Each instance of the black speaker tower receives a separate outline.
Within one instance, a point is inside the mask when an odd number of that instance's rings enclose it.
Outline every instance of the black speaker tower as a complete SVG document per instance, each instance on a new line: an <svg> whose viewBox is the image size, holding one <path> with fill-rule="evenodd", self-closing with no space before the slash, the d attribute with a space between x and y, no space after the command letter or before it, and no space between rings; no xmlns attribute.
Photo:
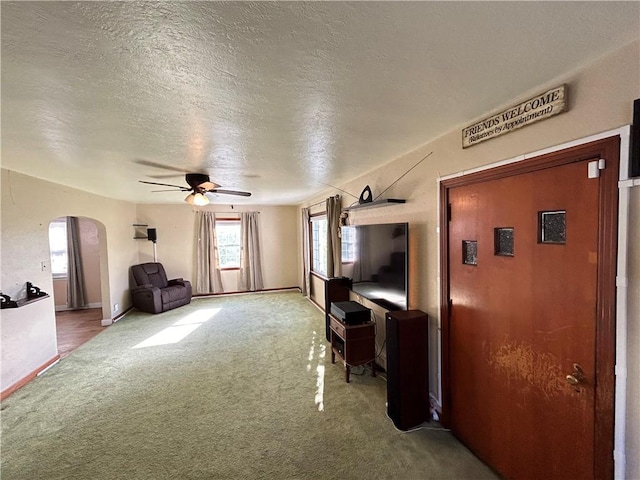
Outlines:
<svg viewBox="0 0 640 480"><path fill-rule="evenodd" d="M426 314L418 310L388 312L386 316L387 368L387 412L396 427L401 430L408 430L417 426L430 419L428 352L428 318Z"/></svg>
<svg viewBox="0 0 640 480"><path fill-rule="evenodd" d="M156 228L148 228L147 231L147 236L148 240L154 242L154 244L157 240L157 233Z"/></svg>

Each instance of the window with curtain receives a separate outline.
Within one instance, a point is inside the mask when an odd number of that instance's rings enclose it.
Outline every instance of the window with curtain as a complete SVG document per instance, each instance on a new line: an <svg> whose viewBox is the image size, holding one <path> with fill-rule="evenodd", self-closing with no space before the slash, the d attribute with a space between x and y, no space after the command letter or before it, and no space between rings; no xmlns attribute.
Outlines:
<svg viewBox="0 0 640 480"><path fill-rule="evenodd" d="M342 263L353 263L356 258L356 228L352 226L342 226L341 229L341 241L342 239L341 247Z"/></svg>
<svg viewBox="0 0 640 480"><path fill-rule="evenodd" d="M241 258L241 223L239 219L216 219L215 224L215 231L217 243L220 267L222 269L239 269Z"/></svg>
<svg viewBox="0 0 640 480"><path fill-rule="evenodd" d="M311 217L311 243L312 247L311 256L311 265L312 271L323 276L327 274L327 232L328 224L326 216Z"/></svg>
<svg viewBox="0 0 640 480"><path fill-rule="evenodd" d="M197 211L195 219L196 223L195 229L196 233L196 293L219 293L223 292L223 288L220 271L217 243L217 236L215 233L216 217L214 212L206 211Z"/></svg>
<svg viewBox="0 0 640 480"><path fill-rule="evenodd" d="M49 226L49 235L51 262L51 271L54 278L66 278L68 274L68 261L67 238L67 230L66 219L59 219L51 222Z"/></svg>
<svg viewBox="0 0 640 480"><path fill-rule="evenodd" d="M260 248L259 221L258 223L259 212L243 212L241 215L241 266L238 287L239 291L256 291L264 289L264 284L262 274L262 264Z"/></svg>

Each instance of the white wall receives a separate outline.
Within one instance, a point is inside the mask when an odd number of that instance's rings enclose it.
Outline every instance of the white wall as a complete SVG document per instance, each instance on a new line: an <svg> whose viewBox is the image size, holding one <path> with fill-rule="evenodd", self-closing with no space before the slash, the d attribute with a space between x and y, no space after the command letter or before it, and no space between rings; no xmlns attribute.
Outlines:
<svg viewBox="0 0 640 480"><path fill-rule="evenodd" d="M634 42L591 65L533 89L507 105L496 105L496 112L565 82L568 86L568 111L552 118L463 150L461 146L461 129L472 123L473 119L453 131L398 158L384 166L338 187L354 194L359 194L366 185L370 185L375 196L386 188L419 160L432 151L431 156L384 194L386 198L400 198L408 200L406 204L353 211L349 214L351 224L403 222L410 223L409 254L409 307L426 311L432 320L438 318L439 302L438 263L438 178L561 144L632 123L632 101L640 97L640 42ZM640 362L636 353L639 345L640 316L638 304L640 277L640 239L637 226L634 231L636 236L629 236L629 261L636 267L631 277L628 348L631 353L628 360L629 387L627 425L627 478L640 478L640 396L636 382L640 375ZM440 399L439 358L439 327L434 321L430 343L430 383L432 394ZM640 202L636 187L631 201L630 217L636 219L640 216ZM310 199L304 206L309 205L338 192L328 189L323 195ZM343 206L348 206L354 200L349 197L343 200ZM315 291L321 300L324 294L317 287Z"/></svg>
<svg viewBox="0 0 640 480"><path fill-rule="evenodd" d="M628 265L628 308L627 351L628 355L627 362L627 418L626 427L627 441L626 458L627 462L626 477L630 479L640 479L640 381L640 321L640 186L635 186L630 193L630 219L628 237L629 246L631 250Z"/></svg>
<svg viewBox="0 0 640 480"><path fill-rule="evenodd" d="M238 218L242 211L260 211L258 220L264 285L264 289L290 288L299 286L298 263L297 252L299 243L296 222L298 209L293 206L236 206L232 209L229 205L209 205L205 207L193 207L185 203L179 205L157 204L139 204L137 208L138 222L157 229L157 249L158 261L162 262L169 278L182 277L191 281L195 292L195 212L197 208L216 212L225 218ZM222 271L222 277L225 293L238 291L238 271ZM153 243L146 240L138 240L140 262L153 261Z"/></svg>
<svg viewBox="0 0 640 480"><path fill-rule="evenodd" d="M1 211L2 215L1 250L2 269L0 277L0 290L15 299L25 298L25 284L28 280L49 294L53 294L53 280L49 269L50 259L48 229L51 220L64 216L75 216L91 218L97 220L101 246L105 244L106 251L102 252L106 264L99 266L109 278L101 287L106 301L104 316L111 318L130 306L128 275L129 266L138 262L138 246L132 238L131 224L135 221L135 204L114 200L2 169ZM4 390L33 372L56 356L54 300L50 298L33 306L23 307L12 312L2 311L0 390ZM8 328L4 318L11 318L14 328ZM111 308L116 302L119 306L118 312Z"/></svg>

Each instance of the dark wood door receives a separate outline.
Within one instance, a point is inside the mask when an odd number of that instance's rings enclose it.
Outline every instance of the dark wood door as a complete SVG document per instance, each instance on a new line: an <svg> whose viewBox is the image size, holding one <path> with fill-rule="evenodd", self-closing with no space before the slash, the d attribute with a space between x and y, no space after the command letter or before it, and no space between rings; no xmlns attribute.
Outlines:
<svg viewBox="0 0 640 480"><path fill-rule="evenodd" d="M447 192L450 214L448 233L448 275L450 303L448 309L448 389L450 397L450 425L455 434L480 457L507 478L591 479L611 469L612 461L599 461L597 456L612 455L613 331L597 332L613 321L611 310L603 313L598 283L606 277L601 263L616 257L598 258L605 247L611 249L616 235L612 231L604 241L605 217L616 212L604 212L602 178L588 178L588 163L600 158L570 153L555 166L539 163L540 168L451 188ZM607 165L615 179L617 172L617 157ZM611 426L602 429L600 413ZM598 345L599 338L606 338L609 347ZM611 297L615 283L611 277L608 289ZM598 347L610 350L598 356Z"/></svg>

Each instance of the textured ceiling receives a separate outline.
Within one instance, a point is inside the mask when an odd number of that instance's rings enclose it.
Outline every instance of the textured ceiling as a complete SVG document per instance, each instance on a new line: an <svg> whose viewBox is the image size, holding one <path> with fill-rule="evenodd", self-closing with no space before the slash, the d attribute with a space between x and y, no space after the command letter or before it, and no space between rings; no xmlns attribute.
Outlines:
<svg viewBox="0 0 640 480"><path fill-rule="evenodd" d="M218 195L215 203L295 204L326 188L323 184L340 185L490 111L529 90L640 37L640 2L309 2L1 2L2 39L2 167L114 198L140 202L182 202L184 193L150 193L155 188L136 182L142 180L184 184L180 171L203 172L225 188L252 191L254 196L247 200Z"/></svg>

